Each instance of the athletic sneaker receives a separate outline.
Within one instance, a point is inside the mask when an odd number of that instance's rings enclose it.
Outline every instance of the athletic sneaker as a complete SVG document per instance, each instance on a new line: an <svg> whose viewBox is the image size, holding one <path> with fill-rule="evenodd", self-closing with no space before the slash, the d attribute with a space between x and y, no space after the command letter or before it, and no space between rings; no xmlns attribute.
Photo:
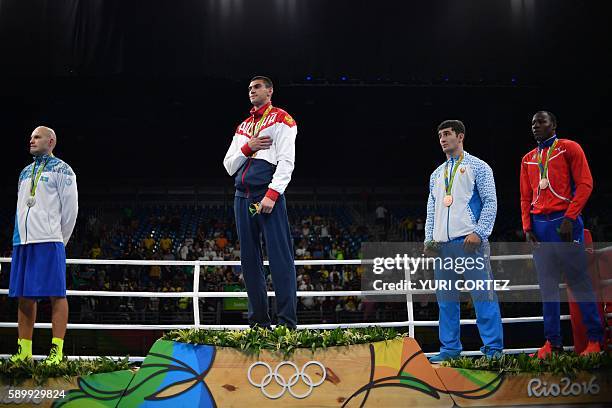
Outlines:
<svg viewBox="0 0 612 408"><path fill-rule="evenodd" d="M491 349L487 347L483 347L482 351L485 357L490 360L491 359L498 359L502 357L503 355L503 350L495 349Z"/></svg>
<svg viewBox="0 0 612 408"><path fill-rule="evenodd" d="M50 352L48 356L43 362L44 365L56 365L62 362L63 356L62 350L55 344L52 344L51 347Z"/></svg>
<svg viewBox="0 0 612 408"><path fill-rule="evenodd" d="M537 353L533 353L528 356L532 357L537 356L537 358L541 359L545 359L546 358L552 354L555 353L555 354L563 352L563 347L561 346L553 346L548 339L545 343L541 348L538 349Z"/></svg>
<svg viewBox="0 0 612 408"><path fill-rule="evenodd" d="M459 352L455 353L447 352L443 351L429 358L430 363L434 363L436 364L445 361L460 357L460 353Z"/></svg>
<svg viewBox="0 0 612 408"><path fill-rule="evenodd" d="M580 354L581 356L585 356L593 354L597 354L601 353L601 349L600 344L598 341L589 341L587 346Z"/></svg>
<svg viewBox="0 0 612 408"><path fill-rule="evenodd" d="M17 352L10 357L9 362L16 363L21 362L32 359L32 341L25 339L18 339L18 348Z"/></svg>

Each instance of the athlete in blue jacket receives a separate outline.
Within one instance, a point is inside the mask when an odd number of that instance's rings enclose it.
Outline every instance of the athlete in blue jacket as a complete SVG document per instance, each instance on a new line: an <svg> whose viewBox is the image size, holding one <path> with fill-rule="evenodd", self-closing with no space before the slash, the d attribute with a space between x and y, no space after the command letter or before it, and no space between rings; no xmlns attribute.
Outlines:
<svg viewBox="0 0 612 408"><path fill-rule="evenodd" d="M473 258L469 264L473 266L460 273L452 268L447 269L438 262L434 263L436 283L445 282L456 282L461 276L474 282L491 280L488 239L492 231L497 211L497 202L494 178L491 168L483 161L463 150L463 142L465 135L465 127L461 121L449 120L441 123L438 128L439 141L447 160L434 171L430 179L429 193L425 231L425 246L427 255L435 255L443 259ZM484 345L481 350L487 357L493 357L503 353L503 333L499 305L495 292L490 289L477 289L470 292L475 308L478 328ZM462 349L460 338L460 314L459 293L454 286L446 291L437 287L436 294L439 306L439 336L441 344L440 353L429 360L435 363L459 356Z"/></svg>

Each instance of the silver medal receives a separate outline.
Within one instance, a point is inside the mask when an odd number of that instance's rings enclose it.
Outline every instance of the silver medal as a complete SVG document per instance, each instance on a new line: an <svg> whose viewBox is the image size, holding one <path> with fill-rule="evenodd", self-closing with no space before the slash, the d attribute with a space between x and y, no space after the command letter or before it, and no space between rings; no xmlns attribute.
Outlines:
<svg viewBox="0 0 612 408"><path fill-rule="evenodd" d="M32 207L36 204L36 199L34 198L36 197L30 196L26 202L27 206L31 208Z"/></svg>

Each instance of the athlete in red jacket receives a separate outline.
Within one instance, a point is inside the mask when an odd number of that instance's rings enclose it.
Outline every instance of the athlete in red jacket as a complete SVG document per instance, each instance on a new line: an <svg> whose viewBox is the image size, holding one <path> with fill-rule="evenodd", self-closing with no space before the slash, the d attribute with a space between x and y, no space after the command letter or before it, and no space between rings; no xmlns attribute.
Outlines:
<svg viewBox="0 0 612 408"><path fill-rule="evenodd" d="M556 118L551 112L540 111L533 116L532 131L538 146L522 158L520 183L522 222L527 241L534 243L534 250L533 254L542 297L546 343L537 353L539 358L544 358L553 352L562 350L562 341L560 331L560 314L559 295L560 269L564 270L567 282L578 301L589 340L589 344L582 354L587 354L600 351L600 343L603 339L603 329L599 316L591 283L587 273L587 265L584 244L584 225L580 214L593 190L593 181L585 155L579 144L570 140L556 138ZM549 244L538 245L541 241Z"/></svg>

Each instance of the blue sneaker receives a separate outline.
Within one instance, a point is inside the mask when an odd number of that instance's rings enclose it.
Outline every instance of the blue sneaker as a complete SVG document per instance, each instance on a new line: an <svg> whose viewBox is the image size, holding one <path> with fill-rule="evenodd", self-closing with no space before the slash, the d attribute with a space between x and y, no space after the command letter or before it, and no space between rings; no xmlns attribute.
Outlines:
<svg viewBox="0 0 612 408"><path fill-rule="evenodd" d="M460 357L460 352L453 353L451 352L442 351L436 355L430 357L429 359L430 363L435 364L441 363L443 361L449 360Z"/></svg>
<svg viewBox="0 0 612 408"><path fill-rule="evenodd" d="M503 350L495 349L489 349L488 347L484 347L481 351L487 359L491 360L492 359L498 359L502 357L503 355Z"/></svg>

